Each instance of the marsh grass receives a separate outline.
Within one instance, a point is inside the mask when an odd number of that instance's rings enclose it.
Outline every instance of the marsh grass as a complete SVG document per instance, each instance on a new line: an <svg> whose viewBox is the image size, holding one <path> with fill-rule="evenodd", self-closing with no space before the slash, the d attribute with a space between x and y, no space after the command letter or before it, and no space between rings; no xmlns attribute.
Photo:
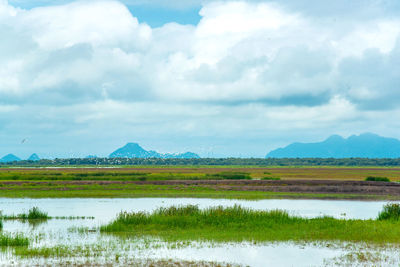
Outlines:
<svg viewBox="0 0 400 267"><path fill-rule="evenodd" d="M21 234L12 235L3 233L0 233L0 247L5 247L24 246L28 246L29 244L29 240Z"/></svg>
<svg viewBox="0 0 400 267"><path fill-rule="evenodd" d="M200 210L197 206L189 205L187 206L173 206L169 208L159 208L151 213L141 212L131 213L123 212L111 223L100 228L100 232L128 233L136 235L150 235L173 240L193 240L236 241L313 241L331 240L358 242L364 241L378 243L386 242L395 243L400 243L400 223L393 221L369 220L348 220L329 217L306 218L288 215L288 212L280 210L262 211L251 210L240 206L226 207L214 207Z"/></svg>
<svg viewBox="0 0 400 267"><path fill-rule="evenodd" d="M37 207L33 207L27 212L29 213L22 213L15 215L16 214L8 215L3 215L0 211L0 230L1 228L1 220L20 220L24 222L28 222L34 224L38 224L42 222L44 222L50 219L63 220L92 220L96 218L92 216L55 216L53 217L49 216L47 212L42 211Z"/></svg>
<svg viewBox="0 0 400 267"><path fill-rule="evenodd" d="M29 213L22 213L15 215L14 214L10 215L1 215L1 218L4 220L46 220L50 218L46 212L42 211L37 207L33 207L27 212Z"/></svg>
<svg viewBox="0 0 400 267"><path fill-rule="evenodd" d="M384 206L382 211L379 214L377 219L380 220L393 220L398 221L400 218L400 204L394 203L389 203Z"/></svg>

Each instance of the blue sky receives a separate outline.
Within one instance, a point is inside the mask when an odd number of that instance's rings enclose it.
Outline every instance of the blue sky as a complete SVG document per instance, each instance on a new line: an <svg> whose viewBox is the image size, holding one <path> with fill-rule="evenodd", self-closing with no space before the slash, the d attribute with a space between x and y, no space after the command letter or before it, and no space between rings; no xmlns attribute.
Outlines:
<svg viewBox="0 0 400 267"><path fill-rule="evenodd" d="M138 18L139 22L143 22L154 28L155 27L159 27L167 23L174 22L181 24L191 24L196 25L200 20L199 12L201 8L201 1L171 1L174 3L166 3L170 1L120 1L129 9L133 16ZM42 7L54 5L61 5L73 2L69 0L44 0L40 1L14 0L8 1L11 5L25 9L31 9L37 7Z"/></svg>
<svg viewBox="0 0 400 267"><path fill-rule="evenodd" d="M263 157L271 150L295 141L319 141L333 134L349 135L369 132L400 138L398 118L400 114L400 2L393 0L339 0L330 2L311 0L259 1L229 1L97 0L85 1L47 0L36 1L18 0L0 1L0 156L11 152L24 159L34 152L43 157L81 157L90 154L105 156L127 142L139 142L144 148L165 152L193 151L203 156L222 157L226 156Z"/></svg>

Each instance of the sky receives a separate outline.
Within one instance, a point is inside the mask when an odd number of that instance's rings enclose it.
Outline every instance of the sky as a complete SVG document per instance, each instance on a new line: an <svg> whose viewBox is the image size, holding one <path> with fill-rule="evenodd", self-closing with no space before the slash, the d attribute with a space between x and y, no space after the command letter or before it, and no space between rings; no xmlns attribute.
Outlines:
<svg viewBox="0 0 400 267"><path fill-rule="evenodd" d="M318 142L333 134L345 136L367 132L400 139L400 0L353 0L319 1L315 0L237 1L94 0L88 1L50 0L0 0L0 157L10 152L24 159L34 152L45 158L66 157L105 156L128 142L136 142L146 149L166 153L192 151L204 157L264 157L270 150L295 142Z"/></svg>

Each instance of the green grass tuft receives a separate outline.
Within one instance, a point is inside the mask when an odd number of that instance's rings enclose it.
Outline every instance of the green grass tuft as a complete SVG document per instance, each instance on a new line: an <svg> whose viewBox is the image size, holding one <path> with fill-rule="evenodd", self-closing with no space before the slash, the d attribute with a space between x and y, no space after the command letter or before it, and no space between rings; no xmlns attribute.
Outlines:
<svg viewBox="0 0 400 267"><path fill-rule="evenodd" d="M37 207L32 207L28 212L28 214L20 214L21 219L26 219L30 220L37 219L47 219L49 218L48 213L42 211Z"/></svg>
<svg viewBox="0 0 400 267"><path fill-rule="evenodd" d="M367 181L375 181L386 182L390 182L390 179L386 177L379 177L373 176L369 176L364 180Z"/></svg>
<svg viewBox="0 0 400 267"><path fill-rule="evenodd" d="M398 221L400 218L400 204L395 203L391 203L384 206L382 211L380 212L378 216L378 220L394 220Z"/></svg>
<svg viewBox="0 0 400 267"><path fill-rule="evenodd" d="M206 178L211 179L223 179L238 180L247 179L251 179L251 175L249 173L243 172L219 172L221 173L207 174L206 173Z"/></svg>
<svg viewBox="0 0 400 267"><path fill-rule="evenodd" d="M28 246L29 244L29 239L20 234L12 235L1 233L0 236L0 247L22 246Z"/></svg>
<svg viewBox="0 0 400 267"><path fill-rule="evenodd" d="M261 178L261 180L281 180L281 178L279 177L265 177Z"/></svg>

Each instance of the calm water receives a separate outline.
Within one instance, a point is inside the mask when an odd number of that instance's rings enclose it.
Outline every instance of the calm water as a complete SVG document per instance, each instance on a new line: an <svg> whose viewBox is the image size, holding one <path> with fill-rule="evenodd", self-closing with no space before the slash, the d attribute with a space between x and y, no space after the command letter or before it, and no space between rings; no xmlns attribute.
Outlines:
<svg viewBox="0 0 400 267"><path fill-rule="evenodd" d="M185 205L190 204L197 205L201 208L220 205L225 206L231 206L238 204L244 207L260 210L282 209L288 211L292 214L308 217L314 217L324 215L333 216L339 218L346 218L365 219L376 218L383 205L388 202L376 201L377 202L368 201L349 201L327 200L287 200L283 199L271 200L259 200L255 201L241 200L211 199L183 198L152 198L94 199L90 198L56 199L32 199L24 198L20 199L8 198L0 198L0 209L5 214L25 212L36 205L40 209L48 212L50 216L94 216L98 222L107 222L112 219L121 211L151 211L159 207L167 207L173 205Z"/></svg>
<svg viewBox="0 0 400 267"><path fill-rule="evenodd" d="M364 219L375 218L386 202L344 201L316 200L262 200L254 201L214 199L163 198L107 199L18 199L0 198L0 210L5 214L16 214L27 211L35 205L52 216L94 216L95 220L50 220L37 226L17 221L5 221L3 231L12 233L21 232L30 237L33 247L64 245L76 246L81 245L110 244L114 251L122 250L124 254L134 257L158 259L171 258L175 259L212 261L236 263L252 266L319 266L323 264L324 260L339 256L343 253L343 249L329 248L323 246L301 245L288 242L255 244L247 243L212 244L208 243L194 243L188 247L173 248L156 240L150 240L151 246L146 245L146 240L136 238L132 240L122 242L120 238L110 235L104 235L97 232L79 233L70 229L78 227L86 227L93 229L114 219L120 211L150 211L160 207L191 204L197 205L201 208L220 205L225 206L231 206L238 204L244 207L261 210L282 209L287 210L292 214L309 217L327 215L339 218L355 218ZM29 264L30 262L16 258L12 254L3 252L0 256L0 263L7 265L14 261L21 264Z"/></svg>

